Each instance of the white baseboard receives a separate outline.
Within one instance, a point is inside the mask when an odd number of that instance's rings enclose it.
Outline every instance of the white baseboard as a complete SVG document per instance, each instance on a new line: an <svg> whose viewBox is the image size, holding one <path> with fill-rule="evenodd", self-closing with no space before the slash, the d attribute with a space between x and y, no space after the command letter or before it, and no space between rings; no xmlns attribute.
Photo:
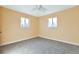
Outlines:
<svg viewBox="0 0 79 59"><path fill-rule="evenodd" d="M45 36L34 36L32 37L27 38L19 40L18 40L11 42L1 44L0 46L2 46L14 43L26 40L33 38L38 37L44 38L57 41L62 42L73 45L79 46L79 43L76 43L63 40L55 39L50 38Z"/></svg>
<svg viewBox="0 0 79 59"><path fill-rule="evenodd" d="M37 37L35 36L27 38L14 41L1 44L0 45L1 46L9 45L10 44L22 41L26 40Z"/></svg>
<svg viewBox="0 0 79 59"><path fill-rule="evenodd" d="M65 43L72 45L79 46L79 43L70 42L68 41L58 39L54 39L42 36L39 36L39 37L48 39L57 41Z"/></svg>

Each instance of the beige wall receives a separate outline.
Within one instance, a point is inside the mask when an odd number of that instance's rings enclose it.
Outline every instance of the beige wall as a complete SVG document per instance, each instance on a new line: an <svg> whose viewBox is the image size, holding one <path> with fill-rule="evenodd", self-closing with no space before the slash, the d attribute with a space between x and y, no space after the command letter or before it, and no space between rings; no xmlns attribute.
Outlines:
<svg viewBox="0 0 79 59"><path fill-rule="evenodd" d="M31 38L36 37L38 33L37 34L38 31L37 26L38 28L37 23L38 25L37 21L38 23L37 17L32 16L18 12L15 12L15 11L4 8L2 8L2 20L1 18L2 22L2 32L1 36L2 34L1 38L2 42L1 40L2 44L8 44L9 43L18 41ZM20 17L23 16L29 18L30 22L30 27L26 29L22 29L20 26Z"/></svg>
<svg viewBox="0 0 79 59"><path fill-rule="evenodd" d="M63 11L48 15L40 17L39 22L40 20L40 31L39 29L40 33L39 31L39 36L50 39L59 40L57 41L61 40L59 41L64 41L74 43L78 43L79 45L79 6L69 9ZM57 16L58 18L58 27L56 29L52 29L51 27L51 29L47 27L48 25L47 26L48 22L48 18L50 17L54 17L52 16Z"/></svg>
<svg viewBox="0 0 79 59"><path fill-rule="evenodd" d="M0 8L0 33L1 31L1 27L2 19L1 15L2 17L2 8ZM1 32L0 34L0 45L1 43Z"/></svg>
<svg viewBox="0 0 79 59"><path fill-rule="evenodd" d="M1 7L0 9L0 33L1 31ZM0 36L0 44L1 42L1 34Z"/></svg>
<svg viewBox="0 0 79 59"><path fill-rule="evenodd" d="M77 7L76 7L69 9L63 11L48 15L44 16L37 18L39 17L36 17L29 15L18 12L4 8L0 8L1 12L0 10L0 13L2 12L1 16L0 17L0 24L1 24L0 28L2 32L1 37L1 41L3 45L6 44L13 42L19 41L30 38L36 37L38 36L54 40L71 42L72 43L78 43L79 45L79 6ZM46 27L48 26L48 18L50 17L54 17L52 16L57 16L58 18L58 27L55 29L50 28ZM20 17L22 16L26 17L30 19L30 27L26 29L22 29L20 26Z"/></svg>
<svg viewBox="0 0 79 59"><path fill-rule="evenodd" d="M0 9L0 32L1 30L1 7Z"/></svg>

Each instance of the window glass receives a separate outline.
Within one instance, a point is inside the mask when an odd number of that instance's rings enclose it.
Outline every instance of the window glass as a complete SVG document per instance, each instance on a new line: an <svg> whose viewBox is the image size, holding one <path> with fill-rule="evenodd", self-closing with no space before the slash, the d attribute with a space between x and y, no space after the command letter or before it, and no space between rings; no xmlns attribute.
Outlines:
<svg viewBox="0 0 79 59"><path fill-rule="evenodd" d="M48 27L57 27L57 17L52 17L54 18L49 18L48 21Z"/></svg>
<svg viewBox="0 0 79 59"><path fill-rule="evenodd" d="M26 28L29 27L29 19L24 17L21 17L21 26L22 28Z"/></svg>

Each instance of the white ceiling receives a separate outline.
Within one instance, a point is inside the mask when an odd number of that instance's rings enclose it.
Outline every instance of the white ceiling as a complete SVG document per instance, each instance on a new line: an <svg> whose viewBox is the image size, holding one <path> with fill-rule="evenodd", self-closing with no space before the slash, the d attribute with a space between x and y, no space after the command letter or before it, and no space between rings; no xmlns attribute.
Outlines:
<svg viewBox="0 0 79 59"><path fill-rule="evenodd" d="M2 7L4 7L17 11L29 14L35 16L42 16L56 12L62 11L69 8L76 7L73 5L43 5L43 7L47 9L45 12L38 11L34 11L33 8L37 5L5 5Z"/></svg>

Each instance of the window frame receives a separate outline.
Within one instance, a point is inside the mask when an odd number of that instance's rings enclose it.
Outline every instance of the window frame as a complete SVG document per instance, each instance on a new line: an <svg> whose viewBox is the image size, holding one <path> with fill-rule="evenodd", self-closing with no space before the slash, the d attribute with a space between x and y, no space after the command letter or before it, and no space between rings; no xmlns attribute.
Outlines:
<svg viewBox="0 0 79 59"><path fill-rule="evenodd" d="M57 20L58 22L58 17L56 16L54 17L48 18L48 28L57 28L58 24Z"/></svg>
<svg viewBox="0 0 79 59"><path fill-rule="evenodd" d="M20 17L20 22L21 28L28 28L29 26L29 18L23 17L24 16Z"/></svg>

